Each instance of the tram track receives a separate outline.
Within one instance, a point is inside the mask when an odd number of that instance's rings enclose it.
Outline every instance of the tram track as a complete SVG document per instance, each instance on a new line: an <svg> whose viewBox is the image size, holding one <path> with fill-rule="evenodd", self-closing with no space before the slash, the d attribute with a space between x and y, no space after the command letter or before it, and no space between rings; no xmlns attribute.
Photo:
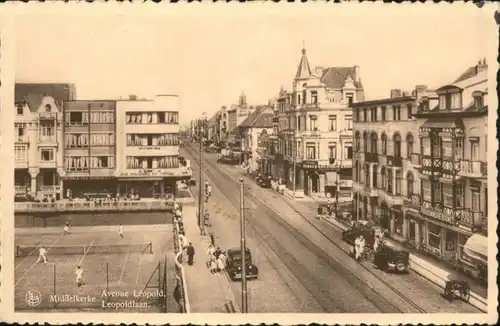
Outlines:
<svg viewBox="0 0 500 326"><path fill-rule="evenodd" d="M325 266L338 272L348 281L349 285L370 302L378 309L383 312L398 313L407 312L385 299L383 295L378 292L363 280L333 259L328 253L314 243L298 230L284 219L267 203L263 201L255 195L247 192L245 195L249 197L253 200L260 202L256 206L254 201L254 206L270 217L291 237L295 239L303 246L317 257ZM235 209L239 209L235 203L239 202L239 188L237 182L234 182L228 174L218 168L218 166L209 160L205 160L204 165L210 167L210 169L204 169L204 173L212 179L213 183L227 188L229 183L232 189L230 192L233 198L229 198L226 194L221 192L227 199ZM278 239L269 232L263 232L266 228L259 224L258 219L247 219L247 225L251 227L252 231L268 245L271 240L277 249L269 248L273 251L284 261L286 265L292 264L296 266L303 265L290 255L280 255L279 251L287 253L287 249L282 245ZM362 268L414 310L411 312L426 313L426 310L413 301L407 296L362 264L357 264ZM293 211L318 232L329 242L345 254L350 255L347 251L340 246L323 231L288 202L284 201ZM319 283L314 280L308 284L303 284L311 294L325 291ZM326 312L330 312L332 304L336 305L331 299L317 298L318 302ZM218 171L221 175L225 175L226 178L217 177L211 170L212 169ZM198 156L193 154L192 149L186 149L194 157ZM292 269L292 273L300 279L300 275L297 275Z"/></svg>

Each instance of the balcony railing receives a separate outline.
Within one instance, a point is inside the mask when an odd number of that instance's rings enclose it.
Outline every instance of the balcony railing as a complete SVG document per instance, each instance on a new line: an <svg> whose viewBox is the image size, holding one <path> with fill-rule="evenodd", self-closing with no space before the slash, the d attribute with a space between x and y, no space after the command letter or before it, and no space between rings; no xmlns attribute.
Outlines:
<svg viewBox="0 0 500 326"><path fill-rule="evenodd" d="M304 137L316 137L321 135L321 132L318 130L303 130L305 131L300 131L296 134L298 134Z"/></svg>
<svg viewBox="0 0 500 326"><path fill-rule="evenodd" d="M53 120L57 118L57 113L55 112L40 112L39 115L39 119L49 120Z"/></svg>
<svg viewBox="0 0 500 326"><path fill-rule="evenodd" d="M39 190L42 194L46 194L50 195L51 194L60 193L61 191L61 186L41 186L40 185Z"/></svg>
<svg viewBox="0 0 500 326"><path fill-rule="evenodd" d="M453 225L456 224L456 220L455 215L452 209L446 208L446 207L442 209L442 208L433 207L429 205L425 205L427 206L422 206L420 210L422 214L426 216Z"/></svg>
<svg viewBox="0 0 500 326"><path fill-rule="evenodd" d="M408 208L418 211L420 210L421 204L421 199L420 195L416 194L411 194L411 195L409 198L408 205L407 203Z"/></svg>
<svg viewBox="0 0 500 326"><path fill-rule="evenodd" d="M402 158L401 156L397 156L387 155L387 165L392 166L398 167L402 167Z"/></svg>
<svg viewBox="0 0 500 326"><path fill-rule="evenodd" d="M421 166L421 158L419 153L411 153L410 156L410 163L415 166Z"/></svg>
<svg viewBox="0 0 500 326"><path fill-rule="evenodd" d="M16 184L15 189L15 193L16 195L21 194L25 194L29 191L26 190L28 190L28 186L17 186Z"/></svg>
<svg viewBox="0 0 500 326"><path fill-rule="evenodd" d="M464 176L475 177L479 177L486 176L487 167L485 162L477 161L465 160L461 160L460 163L460 169L459 173Z"/></svg>
<svg viewBox="0 0 500 326"><path fill-rule="evenodd" d="M457 220L458 224L464 226L473 230L478 230L482 228L483 224L483 218L484 216L482 212L466 208L467 209L457 209L459 213L458 215L458 219Z"/></svg>
<svg viewBox="0 0 500 326"><path fill-rule="evenodd" d="M365 155L365 162L374 163L378 163L378 153L374 153L366 152Z"/></svg>
<svg viewBox="0 0 500 326"><path fill-rule="evenodd" d="M77 201L62 203L37 203L27 202L15 203L15 213L55 212L63 213L68 212L122 211L168 211L173 209L173 200L156 200L154 201L121 201L115 202L109 201L98 203L100 202L89 202Z"/></svg>
<svg viewBox="0 0 500 326"><path fill-rule="evenodd" d="M29 137L27 135L24 135L20 136L16 136L14 140L16 144L25 143L29 143Z"/></svg>
<svg viewBox="0 0 500 326"><path fill-rule="evenodd" d="M57 141L57 139L55 135L53 136L39 136L38 141L38 143L56 143Z"/></svg>

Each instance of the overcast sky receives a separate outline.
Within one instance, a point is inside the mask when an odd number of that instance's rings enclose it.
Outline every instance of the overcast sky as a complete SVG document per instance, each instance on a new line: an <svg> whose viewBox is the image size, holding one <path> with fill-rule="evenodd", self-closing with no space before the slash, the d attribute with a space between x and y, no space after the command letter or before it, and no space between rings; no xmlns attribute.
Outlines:
<svg viewBox="0 0 500 326"><path fill-rule="evenodd" d="M168 6L168 12L158 5L126 8L122 6L119 15L112 15L94 6L81 6L77 13L50 11L25 13L17 18L16 82L68 82L76 84L78 99L115 98L132 94L149 97L156 93L178 93L181 98L181 121L187 121L204 111L213 112L221 106L236 103L243 89L250 104L263 104L276 95L281 86L290 87L300 59L304 41L311 66L360 66L360 72L367 99L387 97L391 88L411 89L417 84L439 85L449 81L484 57L491 57L491 50L495 48L495 31L491 10L478 9L474 4L447 4L381 5L361 4L336 5L323 3L310 5L298 4L257 4ZM97 9L92 12L85 10L91 7Z"/></svg>

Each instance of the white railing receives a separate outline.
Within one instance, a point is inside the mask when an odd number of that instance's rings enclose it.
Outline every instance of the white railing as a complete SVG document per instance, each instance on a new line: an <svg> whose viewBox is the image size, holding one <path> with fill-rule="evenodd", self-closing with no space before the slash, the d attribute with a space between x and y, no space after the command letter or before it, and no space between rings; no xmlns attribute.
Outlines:
<svg viewBox="0 0 500 326"><path fill-rule="evenodd" d="M43 194L51 194L60 193L61 191L61 186L42 186L41 185L40 190Z"/></svg>
<svg viewBox="0 0 500 326"><path fill-rule="evenodd" d="M139 211L162 210L171 210L173 206L173 200L156 200L154 201L116 201L118 202L108 201L99 202L85 201L59 202L51 203L25 202L21 202L15 203L15 212L18 213L41 212L83 212L90 211L88 212L99 211Z"/></svg>
<svg viewBox="0 0 500 326"><path fill-rule="evenodd" d="M190 305L187 288L186 277L184 268L181 262L182 262L183 247L180 239L178 238L177 237L179 251L176 255L175 260L176 267L180 270L180 275L181 273L180 279L182 286L184 309L184 313L189 313L191 312ZM178 232L178 223L176 220L176 232Z"/></svg>
<svg viewBox="0 0 500 326"><path fill-rule="evenodd" d="M27 192L28 187L26 186L15 186L15 194L26 194Z"/></svg>

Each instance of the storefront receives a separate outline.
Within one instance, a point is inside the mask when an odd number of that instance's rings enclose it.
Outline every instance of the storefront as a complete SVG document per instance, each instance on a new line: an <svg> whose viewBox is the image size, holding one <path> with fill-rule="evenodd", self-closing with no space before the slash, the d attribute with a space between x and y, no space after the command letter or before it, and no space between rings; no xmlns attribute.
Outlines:
<svg viewBox="0 0 500 326"><path fill-rule="evenodd" d="M177 191L176 183L180 180L189 180L191 177L191 173L189 169L176 172L157 170L159 171L144 171L124 173L121 174L117 177L118 181L116 188L117 194L124 196L135 194L142 198L151 198L171 194L175 195Z"/></svg>
<svg viewBox="0 0 500 326"><path fill-rule="evenodd" d="M459 260L460 260L462 269L469 271L474 277L479 277L485 280L487 279L488 253L488 238L480 234L474 234L469 237L465 237L463 236L459 238L460 249L460 253Z"/></svg>
<svg viewBox="0 0 500 326"><path fill-rule="evenodd" d="M426 221L421 217L419 213L410 211L406 211L406 217L408 229L407 233L408 243L413 246L416 247L423 243L426 244Z"/></svg>

